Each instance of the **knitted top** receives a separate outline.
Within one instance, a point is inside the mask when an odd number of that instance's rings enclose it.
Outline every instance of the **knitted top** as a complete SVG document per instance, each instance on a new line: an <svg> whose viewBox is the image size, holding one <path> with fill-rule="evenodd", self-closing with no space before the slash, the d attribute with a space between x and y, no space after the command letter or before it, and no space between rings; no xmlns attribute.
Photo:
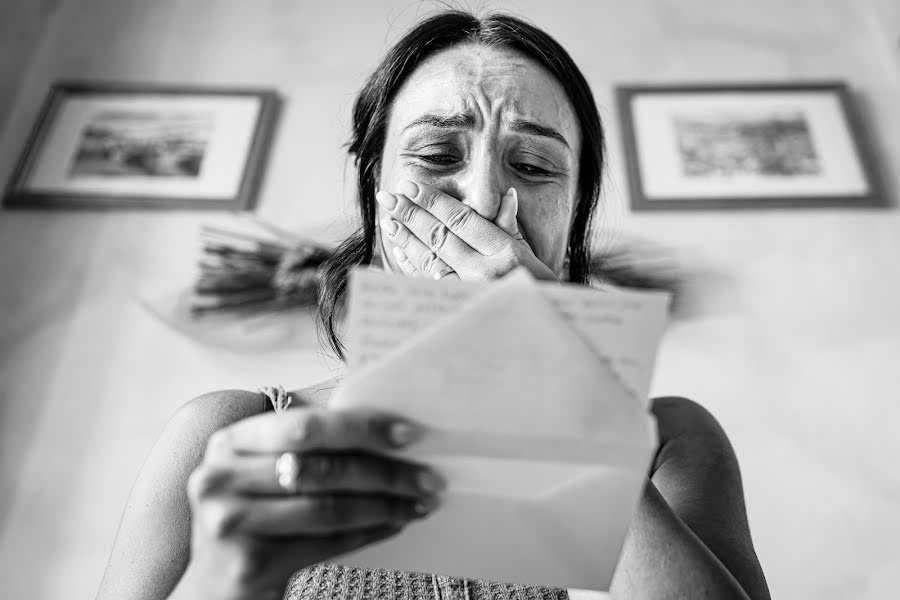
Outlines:
<svg viewBox="0 0 900 600"><path fill-rule="evenodd" d="M566 589L523 585L456 578L438 575L379 569L372 570L328 563L322 563L296 573L288 584L284 600L569 600Z"/></svg>

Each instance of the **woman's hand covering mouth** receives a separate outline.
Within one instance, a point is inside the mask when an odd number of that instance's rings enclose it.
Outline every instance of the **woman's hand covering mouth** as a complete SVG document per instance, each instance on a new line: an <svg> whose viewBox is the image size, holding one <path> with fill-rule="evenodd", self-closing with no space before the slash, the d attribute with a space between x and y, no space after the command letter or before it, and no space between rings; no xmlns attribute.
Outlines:
<svg viewBox="0 0 900 600"><path fill-rule="evenodd" d="M559 280L553 271L538 259L519 229L517 220L518 198L515 188L510 188L502 198L497 216L494 221L486 219L464 203L433 187L404 180L398 185L393 193L383 190L376 195L376 201L392 216L381 220L380 224L400 268L407 276L421 276L437 279L448 277L469 280L496 279L520 266L525 266L536 279Z"/></svg>

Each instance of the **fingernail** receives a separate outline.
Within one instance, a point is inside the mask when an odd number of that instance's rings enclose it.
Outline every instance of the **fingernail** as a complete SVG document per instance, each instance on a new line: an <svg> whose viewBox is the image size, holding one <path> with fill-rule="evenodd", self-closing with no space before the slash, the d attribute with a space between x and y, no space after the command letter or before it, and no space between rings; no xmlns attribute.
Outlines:
<svg viewBox="0 0 900 600"><path fill-rule="evenodd" d="M398 229L398 224L395 220L386 218L380 221L381 226L382 230L390 237L393 237L396 233Z"/></svg>
<svg viewBox="0 0 900 600"><path fill-rule="evenodd" d="M397 203L395 195L385 191L380 191L376 193L376 199L385 209L389 210L393 210Z"/></svg>
<svg viewBox="0 0 900 600"><path fill-rule="evenodd" d="M408 198L412 199L418 196L419 190L418 186L414 182L407 180L401 180L398 184L397 188L397 192L404 195Z"/></svg>
<svg viewBox="0 0 900 600"><path fill-rule="evenodd" d="M405 446L417 440L422 434L421 429L410 423L405 421L398 421L391 424L389 431L390 441L397 446Z"/></svg>
<svg viewBox="0 0 900 600"><path fill-rule="evenodd" d="M507 197L514 200L517 200L517 193L516 188L513 187L509 188L505 195Z"/></svg>
<svg viewBox="0 0 900 600"><path fill-rule="evenodd" d="M430 513L437 507L439 503L436 497L430 497L430 498L418 501L414 504L413 509L416 515L420 516L424 516Z"/></svg>
<svg viewBox="0 0 900 600"><path fill-rule="evenodd" d="M428 494L433 494L443 490L445 486L444 482L433 472L429 470L422 470L417 475L417 483L419 490Z"/></svg>

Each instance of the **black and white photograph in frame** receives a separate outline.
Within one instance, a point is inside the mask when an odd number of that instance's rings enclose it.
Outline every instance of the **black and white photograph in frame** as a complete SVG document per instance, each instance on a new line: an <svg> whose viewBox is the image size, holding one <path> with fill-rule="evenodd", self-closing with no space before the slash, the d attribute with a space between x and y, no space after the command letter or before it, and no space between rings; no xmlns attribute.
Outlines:
<svg viewBox="0 0 900 600"><path fill-rule="evenodd" d="M121 208L125 207L247 210L253 206L277 120L281 100L275 91L266 89L169 86L80 81L54 84L7 188L3 204L8 207Z"/></svg>
<svg viewBox="0 0 900 600"><path fill-rule="evenodd" d="M804 207L827 206L858 207L884 205L884 199L878 190L872 159L845 85L839 82L795 84L640 86L619 86L616 91L628 170L632 210L655 210Z"/></svg>

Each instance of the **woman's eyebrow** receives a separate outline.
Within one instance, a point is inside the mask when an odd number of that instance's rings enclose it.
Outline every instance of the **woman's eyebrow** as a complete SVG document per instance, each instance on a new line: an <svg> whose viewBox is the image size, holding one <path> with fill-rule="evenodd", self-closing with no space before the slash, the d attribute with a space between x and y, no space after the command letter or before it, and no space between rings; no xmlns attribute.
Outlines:
<svg viewBox="0 0 900 600"><path fill-rule="evenodd" d="M446 116L431 114L426 114L415 119L404 127L404 131L416 126L425 125L439 128L452 129L466 129L474 127L475 121L475 117L470 114L457 114Z"/></svg>
<svg viewBox="0 0 900 600"><path fill-rule="evenodd" d="M547 126L541 125L532 121L521 119L510 121L507 126L511 131L536 136L549 138L558 141L571 150L570 146L563 135L557 129Z"/></svg>
<svg viewBox="0 0 900 600"><path fill-rule="evenodd" d="M403 131L422 125L445 129L469 129L475 126L475 117L470 114L460 114L448 115L426 114L415 119L405 126ZM514 132L553 139L561 143L571 151L571 147L565 138L557 129L524 119L516 119L507 124L508 129Z"/></svg>

